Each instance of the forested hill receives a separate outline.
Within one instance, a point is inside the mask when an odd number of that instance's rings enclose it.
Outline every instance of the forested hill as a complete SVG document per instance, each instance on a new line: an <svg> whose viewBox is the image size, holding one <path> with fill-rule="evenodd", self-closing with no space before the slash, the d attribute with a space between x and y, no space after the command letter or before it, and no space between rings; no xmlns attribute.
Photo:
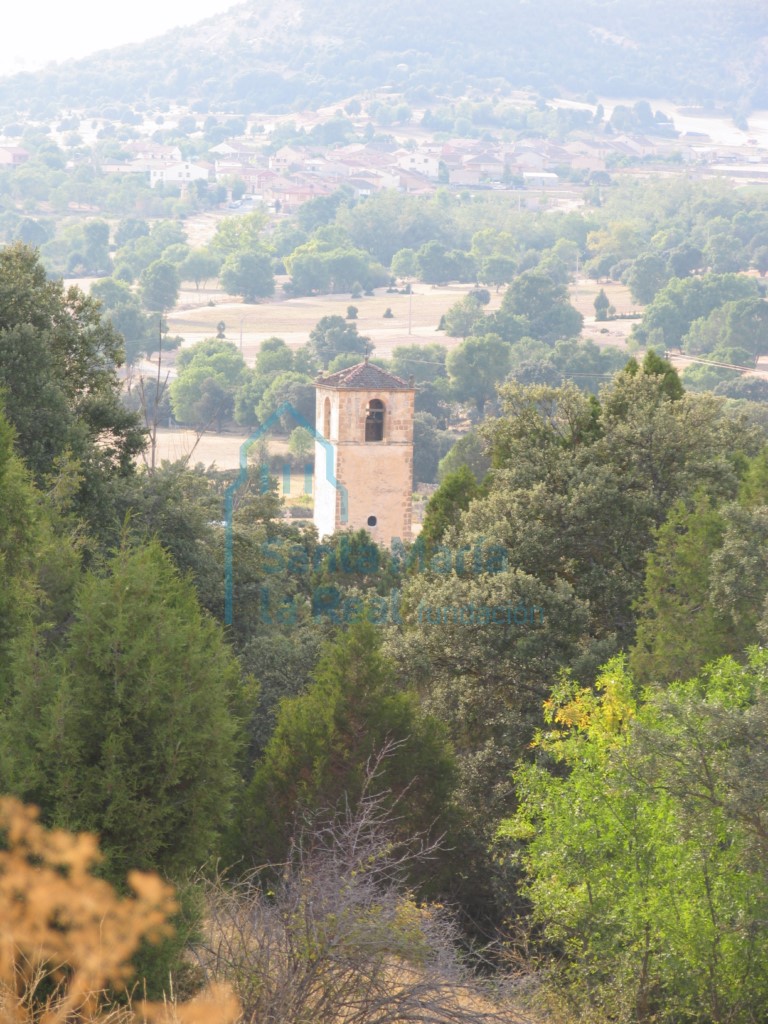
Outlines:
<svg viewBox="0 0 768 1024"><path fill-rule="evenodd" d="M690 103L726 103L739 110L768 106L768 5L762 0L581 0L441 0L383 0L373 5L354 0L253 0L190 28L176 30L142 44L106 51L90 58L0 80L0 113L41 115L69 106L96 112L102 105L157 100L206 103L213 109L242 113L287 111L331 103L367 89L395 83L415 102L446 93L461 95L473 84L483 88L531 88L548 93L659 97Z"/></svg>

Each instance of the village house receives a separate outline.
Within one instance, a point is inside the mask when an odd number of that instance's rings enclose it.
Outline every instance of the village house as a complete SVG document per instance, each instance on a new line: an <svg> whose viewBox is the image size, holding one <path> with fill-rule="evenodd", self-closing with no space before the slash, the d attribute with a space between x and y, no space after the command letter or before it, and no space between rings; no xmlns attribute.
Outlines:
<svg viewBox="0 0 768 1024"><path fill-rule="evenodd" d="M633 154L639 157L646 157L655 155L657 150L657 144L653 141L644 136L623 134L615 137L614 144L619 144L623 146Z"/></svg>
<svg viewBox="0 0 768 1024"><path fill-rule="evenodd" d="M29 160L29 152L22 147L14 146L0 146L0 165L7 166L18 166Z"/></svg>
<svg viewBox="0 0 768 1024"><path fill-rule="evenodd" d="M435 182L419 172L411 171L401 171L398 175L398 189L406 193L416 195L427 195L432 194L435 190Z"/></svg>
<svg viewBox="0 0 768 1024"><path fill-rule="evenodd" d="M322 182L309 180L297 181L279 178L262 190L262 195L265 202L284 213L295 213L302 204L320 196L327 196L333 191L332 187Z"/></svg>
<svg viewBox="0 0 768 1024"><path fill-rule="evenodd" d="M147 165L145 169L149 169L149 164L174 163L181 161L182 155L179 146L169 146L155 142L151 139L143 139L128 143L122 147L133 162L143 163Z"/></svg>
<svg viewBox="0 0 768 1024"><path fill-rule="evenodd" d="M483 173L481 168L477 166L469 166L462 165L449 168L449 182L451 185L466 186L476 186L480 184L483 179Z"/></svg>
<svg viewBox="0 0 768 1024"><path fill-rule="evenodd" d="M282 147L269 157L268 165L270 170L282 173L292 169L299 170L304 168L306 154L301 150L286 145Z"/></svg>
<svg viewBox="0 0 768 1024"><path fill-rule="evenodd" d="M505 161L493 152L487 151L483 153L474 154L465 156L462 160L462 167L469 169L476 169L480 172L482 179L496 181L500 181L504 173L505 167Z"/></svg>
<svg viewBox="0 0 768 1024"><path fill-rule="evenodd" d="M150 185L153 189L160 183L173 185L178 184L187 184L195 180L203 180L207 182L213 179L213 169L211 165L194 163L187 161L181 161L176 163L161 163L150 166Z"/></svg>
<svg viewBox="0 0 768 1024"><path fill-rule="evenodd" d="M415 171L435 181L439 179L440 161L438 156L422 150L411 152L400 150L395 155L395 162L398 167L407 171Z"/></svg>

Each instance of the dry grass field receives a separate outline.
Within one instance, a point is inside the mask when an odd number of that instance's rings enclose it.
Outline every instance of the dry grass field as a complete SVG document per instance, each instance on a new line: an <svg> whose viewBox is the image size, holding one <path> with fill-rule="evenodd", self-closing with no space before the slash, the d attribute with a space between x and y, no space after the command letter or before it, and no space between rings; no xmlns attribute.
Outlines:
<svg viewBox="0 0 768 1024"><path fill-rule="evenodd" d="M376 290L374 295L352 300L348 294L327 295L285 299L277 298L257 304L246 304L217 289L185 290L180 297L179 306L168 317L170 331L183 337L185 346L216 335L219 322L225 322L225 338L239 346L247 362L252 365L262 341L271 336L282 337L290 347L297 348L306 342L313 327L323 316L334 315L345 316L349 304L358 307L357 327L360 333L372 339L375 357L387 359L396 346L439 342L452 349L460 342L437 330L442 315L470 289L470 285L431 286L417 283L411 296ZM595 324L594 300L602 286L618 313L630 313L637 309L625 285L613 282L599 283L580 277L570 288L571 303L585 316L584 335L601 345L623 345L633 325L631 319ZM504 293L493 293L488 311L498 308ZM392 318L383 317L387 308L392 309Z"/></svg>
<svg viewBox="0 0 768 1024"><path fill-rule="evenodd" d="M632 300L629 290L625 285L615 282L598 282L582 277L572 283L569 290L571 302L585 318L582 336L593 341L602 347L607 346L624 347L635 320L615 320L607 322L595 322L595 314L594 301L602 286L611 304L620 315L640 311L640 307Z"/></svg>
<svg viewBox="0 0 768 1024"><path fill-rule="evenodd" d="M216 335L218 322L226 323L225 337L240 347L247 362L251 365L262 341L271 336L282 337L290 347L298 347L306 342L312 329L322 317L332 315L345 316L349 304L358 307L357 327L361 335L370 337L374 345L374 357L388 358L396 346L440 341L451 348L459 342L436 330L442 315L471 289L468 284L434 287L418 283L410 296L377 289L374 295L352 300L348 294L326 295L287 299L277 298L257 304L246 304L216 289L201 289L199 295L194 289L182 292L178 307L167 317L170 331L183 337L185 346ZM494 295L489 308L496 308L502 297ZM393 318L384 318L387 308L392 310Z"/></svg>
<svg viewBox="0 0 768 1024"><path fill-rule="evenodd" d="M157 463L165 460L172 461L187 460L190 465L203 464L206 468L211 467L222 470L237 469L240 464L240 449L244 442L248 440L250 434L246 432L233 432L225 431L219 434L210 431L199 437L194 430L181 428L157 428ZM271 456L288 454L287 438L269 435L269 448ZM295 496L303 493L304 479L303 473L293 473L291 479L291 494Z"/></svg>

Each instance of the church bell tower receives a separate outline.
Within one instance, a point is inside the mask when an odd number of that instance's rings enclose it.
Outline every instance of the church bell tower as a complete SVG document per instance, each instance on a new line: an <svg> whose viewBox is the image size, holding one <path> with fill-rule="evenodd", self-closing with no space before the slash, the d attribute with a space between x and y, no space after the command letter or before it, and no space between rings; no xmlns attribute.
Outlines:
<svg viewBox="0 0 768 1024"><path fill-rule="evenodd" d="M366 361L316 380L316 430L326 443L316 440L314 520L321 538L341 529L366 529L377 543L389 547L395 537L405 542L411 540L414 411L415 387L400 378Z"/></svg>

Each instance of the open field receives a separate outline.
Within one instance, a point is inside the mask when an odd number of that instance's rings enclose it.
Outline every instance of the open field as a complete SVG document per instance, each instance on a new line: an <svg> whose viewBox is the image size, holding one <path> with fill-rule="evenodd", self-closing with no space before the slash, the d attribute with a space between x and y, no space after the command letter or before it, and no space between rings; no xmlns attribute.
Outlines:
<svg viewBox="0 0 768 1024"><path fill-rule="evenodd" d="M578 277L569 288L571 302L585 318L582 336L593 341L601 347L611 346L624 347L636 320L616 320L605 322L595 322L594 300L602 287L611 303L620 315L642 310L632 299L629 290L625 285L617 282L596 282L588 278Z"/></svg>
<svg viewBox="0 0 768 1024"><path fill-rule="evenodd" d="M284 339L290 347L297 348L307 341L311 330L323 316L334 315L345 316L349 304L358 307L357 327L361 335L370 337L374 346L374 358L388 359L396 346L439 342L451 349L461 342L436 329L441 317L457 300L471 290L471 285L430 286L418 283L410 296L378 289L374 295L352 300L348 294L342 294L271 300L257 304L246 304L214 289L182 292L178 308L167 317L171 332L183 337L185 346L216 335L218 322L224 321L226 338L239 346L247 363L252 364L263 340L275 335ZM599 344L623 346L634 322L629 320L594 323L594 300L602 286L618 313L629 313L637 308L625 286L617 282L598 283L586 278L578 278L570 287L571 302L585 316L584 335ZM504 295L493 293L487 312L498 308ZM384 319L386 308L391 308L394 317Z"/></svg>
<svg viewBox="0 0 768 1024"><path fill-rule="evenodd" d="M163 460L176 461L186 458L190 465L201 463L207 468L213 466L221 470L238 468L239 464L241 446L250 436L248 432L237 433L223 432L219 434L212 432L206 433L199 438L194 430L179 428L157 428L157 463ZM270 436L269 441L270 454L288 454L287 438ZM300 492L292 488L296 494Z"/></svg>
<svg viewBox="0 0 768 1024"><path fill-rule="evenodd" d="M471 289L470 285L431 286L417 283L411 295L389 293L384 289L377 289L374 295L352 300L348 294L341 294L270 300L257 304L246 304L216 290L186 291L180 296L179 305L167 318L171 333L182 335L185 346L216 335L218 322L226 323L225 337L240 347L247 362L252 363L263 340L271 336L280 336L293 349L307 342L311 330L323 316L334 315L345 316L349 304L358 307L357 327L361 335L370 337L374 345L374 356L387 359L396 346L440 341L450 348L460 342L436 330L442 315ZM489 309L497 308L502 296L493 295ZM383 318L387 308L391 309L393 318Z"/></svg>

